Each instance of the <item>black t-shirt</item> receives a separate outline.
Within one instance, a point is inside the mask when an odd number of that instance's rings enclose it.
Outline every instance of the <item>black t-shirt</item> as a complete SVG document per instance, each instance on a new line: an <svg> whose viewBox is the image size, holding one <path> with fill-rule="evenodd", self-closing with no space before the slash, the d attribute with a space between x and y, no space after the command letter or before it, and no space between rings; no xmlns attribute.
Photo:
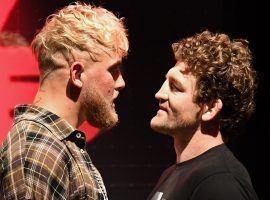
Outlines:
<svg viewBox="0 0 270 200"><path fill-rule="evenodd" d="M245 200L257 200L258 198L254 190L248 173L244 166L237 160L229 149L223 144L213 148L194 158L184 162L173 165L164 171L157 184L149 196L147 200Z"/></svg>

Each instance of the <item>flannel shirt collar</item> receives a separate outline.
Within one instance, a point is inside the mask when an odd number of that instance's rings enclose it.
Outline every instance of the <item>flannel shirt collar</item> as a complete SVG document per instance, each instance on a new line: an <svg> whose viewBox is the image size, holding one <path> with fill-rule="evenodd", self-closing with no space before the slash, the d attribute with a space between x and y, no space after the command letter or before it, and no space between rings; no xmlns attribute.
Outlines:
<svg viewBox="0 0 270 200"><path fill-rule="evenodd" d="M81 144L78 146L84 146L85 144L85 134L71 126L69 123L55 114L43 108L33 105L19 105L15 107L14 112L15 120L14 118L14 123L16 123L22 120L29 120L34 121L43 125L48 129L60 140L75 140L75 142L77 142ZM80 134L80 140L76 141L76 137L78 140Z"/></svg>

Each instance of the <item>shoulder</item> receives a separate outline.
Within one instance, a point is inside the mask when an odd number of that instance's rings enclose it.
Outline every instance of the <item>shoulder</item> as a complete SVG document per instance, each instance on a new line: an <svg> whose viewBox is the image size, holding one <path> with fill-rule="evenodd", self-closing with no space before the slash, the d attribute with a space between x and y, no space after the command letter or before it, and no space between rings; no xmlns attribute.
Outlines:
<svg viewBox="0 0 270 200"><path fill-rule="evenodd" d="M19 141L27 143L56 143L58 140L55 136L53 132L44 124L34 120L21 120L13 125L8 135L8 136L10 140L15 142L19 140Z"/></svg>
<svg viewBox="0 0 270 200"><path fill-rule="evenodd" d="M37 121L29 120L22 120L15 124L14 124L7 137L4 143L3 148L3 152L9 152L12 158L19 157L23 160L25 160L27 165L27 159L30 162L40 162L41 160L48 159L55 163L59 161L68 159L68 151L64 143L55 137L53 133L45 126ZM48 162L48 160L45 161Z"/></svg>
<svg viewBox="0 0 270 200"><path fill-rule="evenodd" d="M244 177L249 176L247 172L245 167L242 164L225 145L221 145L223 146L218 146L214 148L195 159L194 163L192 165L193 171L194 173L199 175L199 177L207 177L216 174L231 174L232 176L239 177Z"/></svg>
<svg viewBox="0 0 270 200"><path fill-rule="evenodd" d="M253 188L249 175L245 167L241 163L240 161L236 159L231 151L226 147L222 147L224 148L216 149L208 153L201 159L197 161L193 168L193 172L192 176L196 183L193 195L197 195L201 196L206 195L205 197L209 197L210 195L223 197L218 199L255 199L256 195Z"/></svg>
<svg viewBox="0 0 270 200"><path fill-rule="evenodd" d="M1 175L3 177L2 189L5 194L9 194L12 199L16 196L23 197L27 194L30 194L39 197L36 199L44 199L39 195L47 193L48 188L52 191L56 190L55 187L60 188L65 188L64 184L68 183L69 174L69 170L67 170L70 164L70 158L67 148L63 142L59 140L44 126L38 122L26 120L22 120L14 125L7 137L1 153L2 170ZM13 183L11 188L9 183ZM13 188L16 188L16 192Z"/></svg>
<svg viewBox="0 0 270 200"><path fill-rule="evenodd" d="M231 173L216 173L204 178L201 182L197 185L192 193L192 198L190 199L215 199L222 200L233 199L242 200L247 199L254 200L258 199L255 192L253 188L249 183L243 182L240 183Z"/></svg>

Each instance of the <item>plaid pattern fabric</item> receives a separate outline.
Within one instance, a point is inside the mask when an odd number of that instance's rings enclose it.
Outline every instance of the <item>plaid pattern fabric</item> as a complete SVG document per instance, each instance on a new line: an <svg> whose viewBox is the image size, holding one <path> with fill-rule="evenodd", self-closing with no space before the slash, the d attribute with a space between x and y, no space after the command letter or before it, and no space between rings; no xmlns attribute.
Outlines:
<svg viewBox="0 0 270 200"><path fill-rule="evenodd" d="M88 154L85 150L85 134L75 129L64 120L52 113L42 108L31 105L22 105L15 108L15 120L12 128L3 144L3 146L0 150L0 173L1 177L0 181L0 199L38 199L76 199L107 200L107 194L100 174L92 163Z"/></svg>

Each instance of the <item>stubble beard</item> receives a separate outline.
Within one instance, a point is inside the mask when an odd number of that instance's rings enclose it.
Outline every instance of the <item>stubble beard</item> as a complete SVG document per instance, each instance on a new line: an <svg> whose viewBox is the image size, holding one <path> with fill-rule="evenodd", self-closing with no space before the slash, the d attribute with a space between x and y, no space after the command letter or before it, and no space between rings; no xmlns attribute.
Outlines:
<svg viewBox="0 0 270 200"><path fill-rule="evenodd" d="M171 136L177 133L185 132L189 129L193 129L193 128L198 126L198 125L195 120L187 119L183 118L183 116L179 116L176 118L172 120L168 119L163 119L159 116L157 115L153 117L150 124L152 129L157 132L160 133L167 135L171 135Z"/></svg>
<svg viewBox="0 0 270 200"><path fill-rule="evenodd" d="M168 127L168 122L167 124L164 120L160 119L159 118L158 116L154 116L151 121L150 124L151 128L155 131L159 133L166 134L164 135L169 135L170 130L171 130L169 126Z"/></svg>

